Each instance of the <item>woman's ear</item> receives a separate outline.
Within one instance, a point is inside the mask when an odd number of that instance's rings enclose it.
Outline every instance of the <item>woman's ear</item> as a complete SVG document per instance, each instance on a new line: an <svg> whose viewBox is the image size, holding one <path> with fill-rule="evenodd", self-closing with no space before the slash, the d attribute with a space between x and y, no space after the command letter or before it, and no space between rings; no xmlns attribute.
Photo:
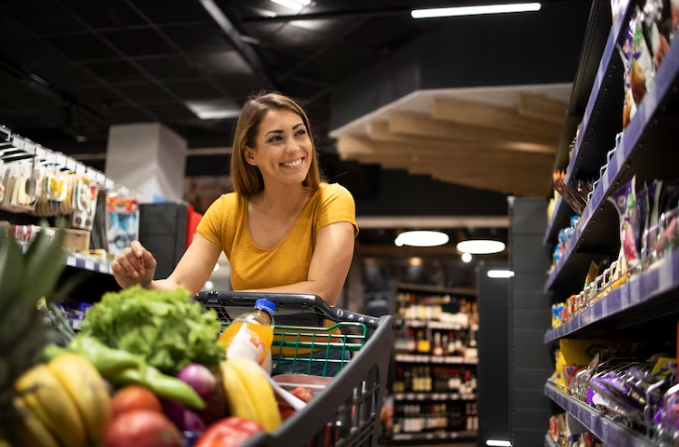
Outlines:
<svg viewBox="0 0 679 447"><path fill-rule="evenodd" d="M248 147L246 147L244 152L244 156L247 163L253 166L257 166L256 158L256 154L254 150Z"/></svg>

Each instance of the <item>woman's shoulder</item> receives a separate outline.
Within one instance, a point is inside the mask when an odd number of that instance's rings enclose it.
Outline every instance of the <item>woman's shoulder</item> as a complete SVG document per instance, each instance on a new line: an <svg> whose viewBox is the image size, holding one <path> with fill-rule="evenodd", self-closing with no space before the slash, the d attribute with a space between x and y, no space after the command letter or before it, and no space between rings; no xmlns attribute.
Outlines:
<svg viewBox="0 0 679 447"><path fill-rule="evenodd" d="M241 205L241 196L235 192L223 194L212 204L210 208L221 213L228 214L232 214L237 213Z"/></svg>
<svg viewBox="0 0 679 447"><path fill-rule="evenodd" d="M322 183L319 189L321 200L324 201L336 199L351 199L353 202L353 197L351 193L343 186L337 183Z"/></svg>

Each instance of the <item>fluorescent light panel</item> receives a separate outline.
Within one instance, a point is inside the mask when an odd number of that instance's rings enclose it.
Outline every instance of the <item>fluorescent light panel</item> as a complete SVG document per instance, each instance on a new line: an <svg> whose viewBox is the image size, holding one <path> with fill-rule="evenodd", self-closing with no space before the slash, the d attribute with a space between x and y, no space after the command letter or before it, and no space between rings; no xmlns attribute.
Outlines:
<svg viewBox="0 0 679 447"><path fill-rule="evenodd" d="M486 445L492 447L512 447L512 445L510 441L500 440L488 440L487 442L486 440Z"/></svg>
<svg viewBox="0 0 679 447"><path fill-rule="evenodd" d="M490 278L510 278L514 276L516 274L512 271L508 270L489 270L486 275ZM496 445L512 445L510 444L493 444ZM486 445L490 445L492 444L488 444Z"/></svg>
<svg viewBox="0 0 679 447"><path fill-rule="evenodd" d="M395 245L400 247L404 245L420 247L430 247L444 245L449 241L449 236L444 233L432 231L408 231L410 232L405 232L398 235L395 241Z"/></svg>
<svg viewBox="0 0 679 447"><path fill-rule="evenodd" d="M272 2L296 11L300 11L304 7L309 5L311 0L271 0Z"/></svg>
<svg viewBox="0 0 679 447"><path fill-rule="evenodd" d="M411 11L411 16L416 19L423 18L451 17L477 15L498 14L539 11L541 8L541 3L521 3L519 4L506 4L477 6L457 7L422 9Z"/></svg>
<svg viewBox="0 0 679 447"><path fill-rule="evenodd" d="M206 101L188 101L184 103L195 115L204 120L221 119L235 118L239 117L241 109L235 102L223 100L208 100Z"/></svg>
<svg viewBox="0 0 679 447"><path fill-rule="evenodd" d="M489 240L466 240L468 241L463 241L457 244L457 250L463 253L478 254L490 254L502 252L505 248L505 244L501 241Z"/></svg>

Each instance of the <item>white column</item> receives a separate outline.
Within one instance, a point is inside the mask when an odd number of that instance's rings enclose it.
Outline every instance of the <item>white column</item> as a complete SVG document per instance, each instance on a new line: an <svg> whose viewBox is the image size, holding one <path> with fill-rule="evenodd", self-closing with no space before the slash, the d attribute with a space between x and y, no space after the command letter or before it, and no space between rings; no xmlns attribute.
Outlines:
<svg viewBox="0 0 679 447"><path fill-rule="evenodd" d="M168 128L158 123L135 124L110 126L108 141L106 168L106 175L114 181L139 193L141 202L151 202L161 198L167 200L181 200L183 196L184 181L187 149L187 144L184 139Z"/></svg>

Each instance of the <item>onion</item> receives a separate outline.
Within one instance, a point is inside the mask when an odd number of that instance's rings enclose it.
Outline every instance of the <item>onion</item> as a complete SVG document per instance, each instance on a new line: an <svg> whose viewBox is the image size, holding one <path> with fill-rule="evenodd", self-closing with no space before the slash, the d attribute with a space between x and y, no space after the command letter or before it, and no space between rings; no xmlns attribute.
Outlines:
<svg viewBox="0 0 679 447"><path fill-rule="evenodd" d="M167 400L163 402L163 411L168 418L182 431L188 431L192 432L197 431L202 431L205 429L205 425L201 417L193 411L187 408L182 403L175 401Z"/></svg>
<svg viewBox="0 0 679 447"><path fill-rule="evenodd" d="M208 368L199 364L190 364L185 367L178 373L177 378L191 386L201 398L206 399L210 397L215 392L217 385L217 381L215 377Z"/></svg>

